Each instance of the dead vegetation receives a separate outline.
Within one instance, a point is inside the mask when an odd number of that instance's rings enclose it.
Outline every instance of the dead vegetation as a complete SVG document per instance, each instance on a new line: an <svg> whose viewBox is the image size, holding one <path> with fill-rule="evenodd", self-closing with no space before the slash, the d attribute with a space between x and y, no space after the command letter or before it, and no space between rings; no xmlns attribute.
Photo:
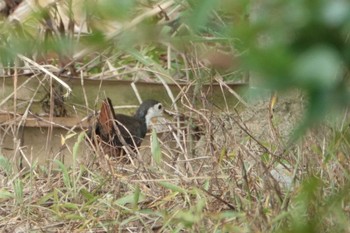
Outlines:
<svg viewBox="0 0 350 233"><path fill-rule="evenodd" d="M74 231L91 232L115 232L120 231L143 232L196 231L194 232L221 230L229 232L264 232L278 230L283 224L292 224L280 215L284 212L292 214L302 214L297 211L318 211L315 205L323 204L327 210L340 201L346 201L346 196L334 196L334 190L345 192L343 188L347 182L343 172L350 168L343 148L335 148L333 156L326 158L335 142L331 141L334 131L329 125L312 130L300 141L285 151L285 145L302 113L303 102L300 95L295 93L281 98L276 105L272 120L269 113L269 98L263 98L244 110L229 112L205 108L188 109L183 112L191 115L201 129L201 137L197 138L187 132L193 132L192 123L187 122L181 129L176 127L176 120L171 125L172 130L159 135L162 158L158 163L152 155L150 147L144 144L137 157L131 157L132 164L122 164L114 158L93 152L83 138L84 134L80 134L72 147L66 148L75 161L70 165L65 165L58 160L50 161L45 167L33 165L30 170L15 171L13 161L21 156L6 159L2 156L1 167L1 229L5 232L70 232ZM323 217L325 221L316 227L322 229L338 229L336 220L328 213L316 213ZM348 211L348 205L343 205L344 214ZM312 195L304 200L301 195ZM300 205L305 205L305 209L300 210ZM319 178L310 180L310 176Z"/></svg>

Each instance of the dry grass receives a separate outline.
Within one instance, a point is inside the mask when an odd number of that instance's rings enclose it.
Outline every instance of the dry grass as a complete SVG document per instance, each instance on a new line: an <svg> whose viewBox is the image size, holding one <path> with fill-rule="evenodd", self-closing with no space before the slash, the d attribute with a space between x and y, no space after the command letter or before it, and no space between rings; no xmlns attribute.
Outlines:
<svg viewBox="0 0 350 233"><path fill-rule="evenodd" d="M1 209L0 229L5 232L70 232L74 231L91 232L111 232L118 231L147 232L192 231L196 232L220 230L227 232L267 232L285 228L285 224L290 224L293 215L305 211L320 215L324 222L316 224L318 229L329 230L342 228L344 233L349 231L349 224L333 216L331 210L349 212L348 198L342 194L347 184L346 172L350 167L341 147L334 148L334 128L325 126L312 130L301 140L286 151L284 146L301 114L303 102L300 95L294 93L281 98L277 104L271 122L267 97L238 112L230 112L197 108L195 112L188 109L185 113L191 113L197 124L201 122L202 135L198 142L183 130L177 130L175 121L172 126L174 135L170 132L160 135L163 158L159 165L152 159L148 147L142 148L139 156L133 159L133 164L119 164L114 159L91 153L78 157L72 166L66 166L57 161L51 162L59 166L50 171L44 171L35 166L29 171L14 172L13 165L8 163L2 157ZM71 150L74 158L88 143L80 138ZM304 182L316 182L314 190ZM341 204L338 209L332 209L337 203ZM322 205L324 210L317 209L317 205ZM315 180L308 180L314 176L319 178ZM310 195L315 198L305 197L302 195Z"/></svg>

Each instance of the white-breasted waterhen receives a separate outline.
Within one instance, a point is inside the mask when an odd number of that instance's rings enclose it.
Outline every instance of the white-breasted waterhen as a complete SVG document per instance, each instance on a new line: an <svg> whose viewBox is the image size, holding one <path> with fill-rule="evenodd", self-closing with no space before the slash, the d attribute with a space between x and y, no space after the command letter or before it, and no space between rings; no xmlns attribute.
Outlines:
<svg viewBox="0 0 350 233"><path fill-rule="evenodd" d="M111 100L107 97L102 103L101 110L98 117L96 125L87 132L88 136L95 145L97 144L101 145L103 152L112 156L119 156L123 152L122 147L127 146L133 151L140 146L150 126L152 118L162 116L163 111L164 109L162 104L158 101L149 99L144 101L139 107L134 115L135 116L130 116L122 114L115 114Z"/></svg>

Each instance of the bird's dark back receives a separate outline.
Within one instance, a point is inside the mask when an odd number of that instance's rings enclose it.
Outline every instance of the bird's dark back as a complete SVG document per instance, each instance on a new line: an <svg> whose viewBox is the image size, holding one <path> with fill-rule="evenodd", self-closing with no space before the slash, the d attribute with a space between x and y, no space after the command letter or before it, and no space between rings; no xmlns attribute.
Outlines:
<svg viewBox="0 0 350 233"><path fill-rule="evenodd" d="M117 114L116 117L116 124L122 136L126 142L127 144L131 145L132 148L134 144L134 142L138 148L141 144L142 140L145 137L147 130L146 124L140 120L134 117L129 116L121 114ZM120 143L120 147L123 144L121 143L118 138L117 143Z"/></svg>

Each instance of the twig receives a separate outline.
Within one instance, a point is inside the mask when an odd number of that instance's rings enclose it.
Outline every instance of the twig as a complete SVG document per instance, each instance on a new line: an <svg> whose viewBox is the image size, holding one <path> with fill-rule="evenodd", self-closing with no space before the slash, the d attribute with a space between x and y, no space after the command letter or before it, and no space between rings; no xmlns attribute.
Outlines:
<svg viewBox="0 0 350 233"><path fill-rule="evenodd" d="M250 107L248 103L244 101L244 99L239 95L224 82L223 81L221 78L217 77L214 79L221 85L227 88L228 91L232 94L246 107Z"/></svg>
<svg viewBox="0 0 350 233"><path fill-rule="evenodd" d="M36 67L40 70L46 74L50 77L54 79L60 84L67 90L67 93L63 96L67 98L72 91L72 90L69 86L68 84L67 84L51 72L34 61L22 55L18 54L17 56L22 60Z"/></svg>

